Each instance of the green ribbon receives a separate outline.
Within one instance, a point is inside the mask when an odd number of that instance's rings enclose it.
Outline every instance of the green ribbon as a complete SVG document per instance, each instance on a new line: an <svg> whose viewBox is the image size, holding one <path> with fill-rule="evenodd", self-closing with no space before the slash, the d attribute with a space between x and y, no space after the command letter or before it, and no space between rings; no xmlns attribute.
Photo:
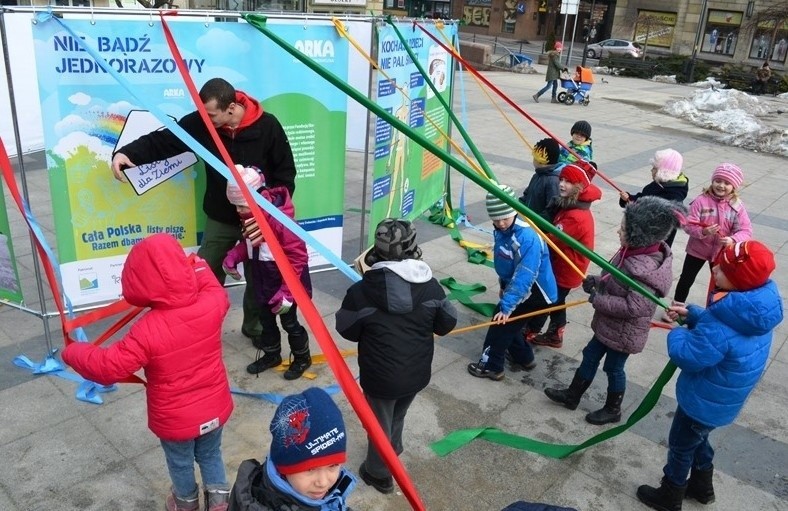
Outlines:
<svg viewBox="0 0 788 511"><path fill-rule="evenodd" d="M449 277L444 279L440 280L441 284L450 290L447 298L451 300L457 300L462 304L480 314L486 318L492 318L496 305L493 303L474 303L471 297L486 291L486 286L479 283L469 284L459 284L454 277Z"/></svg>
<svg viewBox="0 0 788 511"><path fill-rule="evenodd" d="M430 446L437 455L443 457L473 441L479 439L521 450L532 452L556 459L562 459L576 452L587 448L616 436L627 430L648 414L654 407L658 401L664 387L672 377L676 369L675 363L669 361L663 369L656 382L648 392L637 408L629 417L624 424L616 426L590 438L579 444L570 445L552 444L504 432L496 428L489 427L457 430L450 433Z"/></svg>

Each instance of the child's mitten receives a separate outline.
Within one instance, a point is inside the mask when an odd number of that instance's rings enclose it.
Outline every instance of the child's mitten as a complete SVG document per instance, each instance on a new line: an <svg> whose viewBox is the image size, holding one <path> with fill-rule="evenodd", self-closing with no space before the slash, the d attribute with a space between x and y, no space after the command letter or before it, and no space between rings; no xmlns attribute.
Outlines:
<svg viewBox="0 0 788 511"><path fill-rule="evenodd" d="M286 314L291 308L293 304L293 298L288 289L283 285L273 296L268 302L271 307L271 312L277 315Z"/></svg>

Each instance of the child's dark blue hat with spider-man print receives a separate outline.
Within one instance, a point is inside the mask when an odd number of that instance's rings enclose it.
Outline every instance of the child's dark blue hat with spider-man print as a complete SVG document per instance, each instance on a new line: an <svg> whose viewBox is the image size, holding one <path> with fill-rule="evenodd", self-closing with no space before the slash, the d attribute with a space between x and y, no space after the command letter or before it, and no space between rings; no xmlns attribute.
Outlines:
<svg viewBox="0 0 788 511"><path fill-rule="evenodd" d="M320 467L336 464L344 464L346 460L346 431L341 411L326 392L319 388L309 388L302 393L287 396L279 405L270 424L270 430L273 435L270 452L271 461L280 473L286 475L297 473Z"/></svg>

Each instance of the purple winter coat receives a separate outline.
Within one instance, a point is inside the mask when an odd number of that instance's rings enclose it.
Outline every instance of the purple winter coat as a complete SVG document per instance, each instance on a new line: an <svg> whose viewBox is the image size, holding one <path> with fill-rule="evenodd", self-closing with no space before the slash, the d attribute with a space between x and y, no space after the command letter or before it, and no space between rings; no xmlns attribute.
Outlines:
<svg viewBox="0 0 788 511"><path fill-rule="evenodd" d="M604 271L601 276L593 276L596 292L592 304L595 311L591 325L596 338L605 345L614 350L630 354L636 354L642 351L647 341L652 317L656 310L656 305L650 300L617 280ZM665 297L670 290L673 278L671 248L664 242L660 242L656 250L644 254L644 249L630 249L621 262L621 251L610 261L625 274L640 283L659 297Z"/></svg>

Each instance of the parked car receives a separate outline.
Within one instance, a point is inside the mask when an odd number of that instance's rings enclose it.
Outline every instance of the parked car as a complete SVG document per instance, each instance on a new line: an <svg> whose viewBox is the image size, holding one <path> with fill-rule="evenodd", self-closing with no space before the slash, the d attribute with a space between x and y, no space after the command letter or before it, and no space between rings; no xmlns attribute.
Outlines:
<svg viewBox="0 0 788 511"><path fill-rule="evenodd" d="M586 50L586 56L589 58L601 58L610 55L628 55L636 58L642 56L642 50L639 44L631 41L616 39L607 39L597 43L589 44Z"/></svg>

